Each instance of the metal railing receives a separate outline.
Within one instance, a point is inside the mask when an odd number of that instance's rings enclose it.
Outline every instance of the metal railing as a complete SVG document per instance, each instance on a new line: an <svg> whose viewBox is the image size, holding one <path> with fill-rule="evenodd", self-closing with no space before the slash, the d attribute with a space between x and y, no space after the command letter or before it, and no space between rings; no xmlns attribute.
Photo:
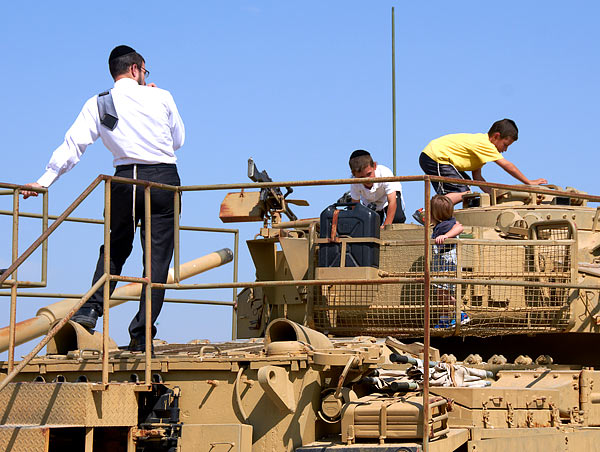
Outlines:
<svg viewBox="0 0 600 452"><path fill-rule="evenodd" d="M106 183L105 207L110 205L110 182L133 183L144 187L147 216L150 210L150 188L159 188L173 191L177 214L179 207L178 194L187 191L206 191L254 188L338 185L380 182L420 182L424 183L423 198L425 224L423 228L423 239L417 243L423 247L422 256L422 268L418 274L410 275L370 278L280 280L216 283L181 284L178 279L173 283L151 283L151 274L143 278L135 278L110 275L108 262L109 251L105 251L105 276L92 287L72 310L71 315L95 289L104 284L106 304L108 299L108 289L110 281L121 281L140 282L146 285L146 329L146 382L149 382L150 356L149 330L150 326L150 293L153 288L182 290L232 288L234 292L238 288L294 286L298 287L313 286L336 286L351 285L368 286L398 284L417 284L422 286L423 354L426 361L430 351L431 297L432 284L445 283L458 285L465 284L483 284L491 286L513 286L544 287L554 289L576 288L594 290L600 290L600 284L579 284L576 279L564 282L517 281L503 278L477 279L477 275L467 278L459 272L453 277L445 277L437 272L432 278L431 263L431 214L429 206L431 195L431 182L446 182L483 187L500 190L512 190L543 195L561 196L573 199L600 202L600 197L581 193L565 192L545 188L516 185L498 184L480 181L460 180L434 176L407 176L376 178L358 178L344 179L202 185L174 187L142 181L134 181L106 176L99 176L73 205L59 217L25 253L14 261L7 273L12 273L32 251L47 238L60 223L65 220L86 195L102 181ZM423 448L428 451L429 434L431 421L429 410L429 379L424 377L423 388ZM108 334L104 336L103 369L107 369L108 357ZM108 217L105 221L105 246L109 243ZM103 370L102 384L107 384L107 370ZM104 319L104 331L108 333L108 315ZM176 275L178 276L178 254L176 254ZM50 335L58 329L60 323L48 334ZM150 252L146 256L148 269ZM151 228L148 217L146 227ZM36 349L41 350L43 340ZM0 277L0 284L7 277ZM176 235L180 228L176 223ZM148 242L145 249L151 250ZM146 238L151 237L147 231Z"/></svg>
<svg viewBox="0 0 600 452"><path fill-rule="evenodd" d="M60 216L48 216L47 190L10 184L0 184L4 191L0 191L0 195L13 194L13 211L0 211L0 215L13 215L12 242L12 263L0 277L0 287L10 286L10 293L0 292L0 295L11 296L11 305L9 331L9 345L8 374L0 385L0 389L7 385L39 352L100 287L104 286L102 376L101 388L106 388L108 384L110 287L111 281L121 281L141 283L146 286L145 301L146 330L145 357L145 386L149 385L151 380L152 337L151 332L151 291L156 285L151 282L151 189L170 190L174 195L174 282L170 288L177 289L180 281L180 231L191 231L229 233L234 235L234 255L233 282L237 281L238 263L239 229L213 228L180 225L180 192L179 187L146 181L99 175ZM47 238L65 221L104 225L104 274L86 293L66 296L62 294L49 294L41 292L23 294L17 291L17 287L45 287L47 280ZM131 277L110 274L110 234L111 186L113 182L143 187L145 208L144 227L146 231L144 256L146 272L144 277ZM17 296L49 298L78 298L79 300L69 311L15 368L14 359ZM104 220L71 217L72 212L103 182L105 191L104 202ZM20 217L41 218L43 226L42 233L19 257L18 253L19 227L19 219ZM37 250L42 245L42 282L22 281L17 280L17 268ZM43 214L19 212L19 196L22 190L35 191L43 195ZM165 298L166 302L188 303L235 306L237 289L233 288L232 302L222 301ZM114 297L114 299L139 299L139 297ZM52 225L48 227L48 219L54 219Z"/></svg>
<svg viewBox="0 0 600 452"><path fill-rule="evenodd" d="M18 287L45 287L47 280L47 258L48 246L46 240L42 244L42 253L41 276L39 282L31 281L19 281L17 274L17 266L11 265L0 277L0 282L2 286L10 286L10 290L9 339L9 347L8 366L9 372L13 370L14 364L15 330ZM18 259L18 243L20 211L20 195L21 191L24 187L12 184L0 183L0 195L7 195L12 196L12 211L5 213L12 216L12 231L11 258L13 263ZM47 190L34 190L42 193L42 214L38 216L42 219L42 234L45 233L48 227L48 201Z"/></svg>

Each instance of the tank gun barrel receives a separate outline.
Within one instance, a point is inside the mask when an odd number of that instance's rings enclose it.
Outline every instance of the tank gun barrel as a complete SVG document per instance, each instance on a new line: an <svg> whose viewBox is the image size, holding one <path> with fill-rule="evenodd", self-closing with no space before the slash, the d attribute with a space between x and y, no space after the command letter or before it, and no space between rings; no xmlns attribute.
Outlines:
<svg viewBox="0 0 600 452"><path fill-rule="evenodd" d="M19 345L46 334L54 322L64 317L77 302L77 299L65 299L42 308L38 310L35 317L23 321L16 324L15 335L15 344ZM180 268L180 280L186 279L229 262L234 258L231 249L224 248L183 264ZM142 288L142 283L132 283L114 289L113 296L139 296ZM9 338L9 326L0 329L0 352L7 351ZM126 302L128 300L116 300L111 298L110 303L111 308ZM174 283L174 269L170 268L167 283Z"/></svg>

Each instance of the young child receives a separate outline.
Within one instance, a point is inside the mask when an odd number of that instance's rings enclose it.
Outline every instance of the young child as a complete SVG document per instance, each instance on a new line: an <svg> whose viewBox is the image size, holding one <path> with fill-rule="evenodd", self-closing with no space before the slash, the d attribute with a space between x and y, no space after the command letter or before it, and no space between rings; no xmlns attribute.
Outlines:
<svg viewBox="0 0 600 452"><path fill-rule="evenodd" d="M433 252L431 264L431 271L435 273L443 272L456 273L457 254L456 256L456 245L444 244L446 239L457 237L464 230L463 226L459 223L453 215L454 211L454 206L452 201L449 197L442 195L436 195L430 200L431 215L434 226L432 236L436 243L433 247ZM440 322L434 327L441 328L453 326L455 323L453 312L450 308L454 307L456 302L455 296L455 286L450 284L437 284L432 287L434 287L436 300L444 306L448 308L448 312L440 316ZM471 319L463 312L461 312L461 324L468 323Z"/></svg>
<svg viewBox="0 0 600 452"><path fill-rule="evenodd" d="M406 219L402 204L402 188L400 182L383 182L379 183L357 184L351 184L351 197L353 202L360 202L366 205L373 203L376 211L380 216L382 230L387 224L398 223L404 223ZM350 155L349 164L353 177L359 178L366 177L393 177L394 175L390 169L373 161L370 153L364 150L356 150Z"/></svg>
<svg viewBox="0 0 600 452"><path fill-rule="evenodd" d="M465 172L471 170L473 180L485 181L480 169L488 162L495 162L508 173L523 183L529 185L547 184L547 180L543 178L529 180L514 164L502 157L502 153L506 152L509 146L518 139L518 129L514 121L510 119L502 119L494 123L486 134L481 133L477 134L464 133L445 135L430 142L420 154L419 163L425 174L467 180L471 179ZM439 194L448 196L454 204L460 202L465 194L470 192L469 186L461 184L432 182L435 191ZM422 224L422 209L418 209L413 216L416 220ZM484 192L490 193L492 189L481 187Z"/></svg>

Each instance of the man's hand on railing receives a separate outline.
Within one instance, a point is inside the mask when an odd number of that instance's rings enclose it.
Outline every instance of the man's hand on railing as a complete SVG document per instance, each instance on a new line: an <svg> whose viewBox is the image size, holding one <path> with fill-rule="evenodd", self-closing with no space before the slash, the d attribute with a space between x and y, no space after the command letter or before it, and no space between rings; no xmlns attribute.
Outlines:
<svg viewBox="0 0 600 452"><path fill-rule="evenodd" d="M23 196L25 200L26 199L30 197L37 197L39 193L35 191L24 190L20 192ZM45 188L43 186L37 183L28 183L30 184L25 184L26 187L43 188Z"/></svg>
<svg viewBox="0 0 600 452"><path fill-rule="evenodd" d="M538 178L540 179L530 180L528 184L529 185L537 185L546 184L548 183L547 179L543 178Z"/></svg>

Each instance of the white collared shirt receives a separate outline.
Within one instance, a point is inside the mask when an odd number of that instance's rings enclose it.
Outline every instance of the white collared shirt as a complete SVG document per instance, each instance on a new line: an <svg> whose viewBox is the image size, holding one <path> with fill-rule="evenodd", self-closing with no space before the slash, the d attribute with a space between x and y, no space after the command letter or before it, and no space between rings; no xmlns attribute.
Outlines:
<svg viewBox="0 0 600 452"><path fill-rule="evenodd" d="M112 131L100 123L97 101L98 96L94 96L86 102L76 120L66 133L64 142L54 151L44 173L37 182L47 188L62 175L72 169L80 160L87 147L100 137L106 148L110 150L114 156L113 165L171 163L176 163L175 151L183 145L185 137L184 126L172 96L168 91L159 88L140 85L133 78L122 78L116 82L111 92L118 119L117 127Z"/></svg>
<svg viewBox="0 0 600 452"><path fill-rule="evenodd" d="M401 192L402 188L400 182L382 182L378 183L373 183L372 187L368 188L361 184L351 184L351 198L359 201L366 206L370 203L375 203L377 211L383 210L386 205L388 204L387 195L397 191ZM375 170L375 177L393 177L394 175L390 169L377 163Z"/></svg>

